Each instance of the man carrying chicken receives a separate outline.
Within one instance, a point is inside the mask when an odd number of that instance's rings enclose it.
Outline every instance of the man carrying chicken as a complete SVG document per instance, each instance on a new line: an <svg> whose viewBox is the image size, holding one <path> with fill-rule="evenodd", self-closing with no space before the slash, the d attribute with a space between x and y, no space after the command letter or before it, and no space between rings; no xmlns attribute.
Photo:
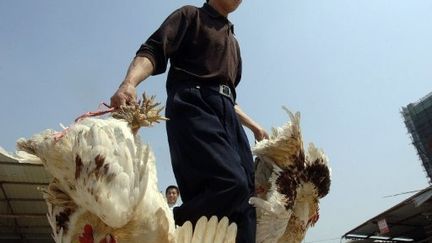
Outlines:
<svg viewBox="0 0 432 243"><path fill-rule="evenodd" d="M236 97L235 87L239 84L242 70L239 46L234 34L234 27L226 17L240 5L241 0L208 0L201 8L185 6L173 12L139 49L128 70L126 77L111 99L111 106L116 107L133 103L136 99L136 85L151 75L157 75L166 71L168 58L171 64L167 79L166 87L168 96L166 104L166 115L169 119L166 124L173 169L179 188L182 193L182 206L174 208L174 217L177 225L181 225L189 219L193 224L202 216L226 216L238 225L237 242L251 243L255 241L255 233L256 221L255 210L247 201L254 193L254 169L252 156L247 138L241 125L248 127L258 141L269 137L264 129L244 113L235 101Z"/></svg>

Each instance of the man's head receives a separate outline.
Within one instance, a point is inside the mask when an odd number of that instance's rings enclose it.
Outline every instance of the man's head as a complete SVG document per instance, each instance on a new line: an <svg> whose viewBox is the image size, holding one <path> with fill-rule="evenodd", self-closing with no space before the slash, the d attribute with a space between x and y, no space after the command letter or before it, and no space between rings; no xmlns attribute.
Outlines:
<svg viewBox="0 0 432 243"><path fill-rule="evenodd" d="M172 205L176 203L177 200L179 195L179 191L178 187L174 185L171 185L167 187L165 192L168 204Z"/></svg>
<svg viewBox="0 0 432 243"><path fill-rule="evenodd" d="M226 16L230 13L236 10L239 5L241 4L242 0L206 0L208 4L212 6L214 8L221 14L225 16Z"/></svg>

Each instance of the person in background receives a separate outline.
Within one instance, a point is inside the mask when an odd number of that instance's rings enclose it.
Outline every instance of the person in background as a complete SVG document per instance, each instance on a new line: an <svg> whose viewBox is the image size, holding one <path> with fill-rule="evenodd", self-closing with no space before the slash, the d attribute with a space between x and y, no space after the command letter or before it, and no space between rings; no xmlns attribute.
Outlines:
<svg viewBox="0 0 432 243"><path fill-rule="evenodd" d="M171 210L175 207L179 206L177 202L179 195L180 195L178 187L174 185L171 185L166 188L165 193L168 205Z"/></svg>

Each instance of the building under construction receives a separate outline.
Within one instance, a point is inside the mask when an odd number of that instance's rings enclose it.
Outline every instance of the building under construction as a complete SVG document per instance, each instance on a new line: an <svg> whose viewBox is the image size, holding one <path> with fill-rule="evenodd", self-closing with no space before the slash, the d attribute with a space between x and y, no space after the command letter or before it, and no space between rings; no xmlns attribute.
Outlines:
<svg viewBox="0 0 432 243"><path fill-rule="evenodd" d="M412 103L402 108L402 114L404 118L406 126L411 136L413 143L422 162L424 167L430 183L432 182L432 92L417 102L416 103Z"/></svg>

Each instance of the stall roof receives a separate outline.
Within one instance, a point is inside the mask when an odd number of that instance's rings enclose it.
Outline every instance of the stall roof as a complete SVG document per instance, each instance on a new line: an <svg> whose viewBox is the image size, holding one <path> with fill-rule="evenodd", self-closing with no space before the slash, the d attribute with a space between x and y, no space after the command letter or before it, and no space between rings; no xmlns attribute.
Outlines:
<svg viewBox="0 0 432 243"><path fill-rule="evenodd" d="M15 158L7 153L0 147L0 242L5 243L26 242L30 243L35 242L53 242L51 235L51 229L46 217L47 207L40 190L41 188L46 187L51 180L51 177L41 165L19 163Z"/></svg>
<svg viewBox="0 0 432 243"><path fill-rule="evenodd" d="M344 234L342 237L346 239L357 240L363 242L432 242L432 186L429 187L424 189L393 207L376 216L357 227ZM389 231L386 233L381 233L388 230L380 230L377 222L385 222Z"/></svg>

